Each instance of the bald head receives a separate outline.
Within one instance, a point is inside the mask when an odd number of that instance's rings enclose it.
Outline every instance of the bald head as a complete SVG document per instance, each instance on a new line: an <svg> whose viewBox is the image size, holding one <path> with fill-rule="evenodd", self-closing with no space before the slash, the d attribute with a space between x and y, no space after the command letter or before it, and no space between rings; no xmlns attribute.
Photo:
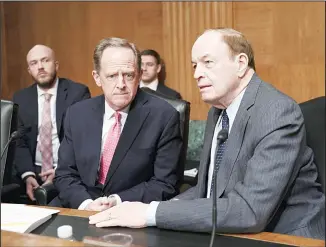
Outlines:
<svg viewBox="0 0 326 247"><path fill-rule="evenodd" d="M33 47L28 53L26 57L27 62L28 66L28 71L29 73L37 84L44 89L48 89L53 86L56 78L57 72L59 65L55 58L55 54L53 50L49 47L42 45L38 44Z"/></svg>
<svg viewBox="0 0 326 247"><path fill-rule="evenodd" d="M30 60L35 58L36 56L41 55L39 54L45 55L54 60L55 60L55 54L53 50L49 47L44 45L38 44L31 48L27 54L26 60L27 58L27 62L28 64Z"/></svg>

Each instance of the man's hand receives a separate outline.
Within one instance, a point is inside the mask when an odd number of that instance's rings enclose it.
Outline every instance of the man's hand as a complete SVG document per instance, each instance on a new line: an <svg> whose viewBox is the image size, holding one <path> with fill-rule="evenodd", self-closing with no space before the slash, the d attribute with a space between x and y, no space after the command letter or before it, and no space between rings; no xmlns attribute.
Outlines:
<svg viewBox="0 0 326 247"><path fill-rule="evenodd" d="M116 205L117 203L115 199L116 198L110 197L100 197L95 200L87 205L85 209L85 210L96 211L102 211L110 208Z"/></svg>
<svg viewBox="0 0 326 247"><path fill-rule="evenodd" d="M110 227L117 226L135 228L141 228L146 227L146 214L149 204L145 204L140 202L123 202L123 203L99 213L96 214L89 217L89 223L94 224L98 227Z"/></svg>
<svg viewBox="0 0 326 247"><path fill-rule="evenodd" d="M55 170L54 169L50 169L50 170L44 172L39 174L39 175L44 183L42 184L52 183L55 173Z"/></svg>
<svg viewBox="0 0 326 247"><path fill-rule="evenodd" d="M26 179L26 193L28 196L32 201L35 201L34 194L33 190L40 186L39 185L36 179L32 176L31 176Z"/></svg>

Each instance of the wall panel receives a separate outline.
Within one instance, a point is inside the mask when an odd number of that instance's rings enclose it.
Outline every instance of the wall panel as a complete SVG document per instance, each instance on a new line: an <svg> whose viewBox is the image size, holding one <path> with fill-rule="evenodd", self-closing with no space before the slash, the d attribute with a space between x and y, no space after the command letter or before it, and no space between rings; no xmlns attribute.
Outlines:
<svg viewBox="0 0 326 247"><path fill-rule="evenodd" d="M204 29L225 26L232 27L244 33L251 42L255 50L256 66L259 75L282 91L300 102L325 94L325 2L244 2L237 2L2 2L1 23L2 30L1 35L3 52L1 59L2 98L10 99L15 91L31 84L31 79L27 72L26 54L33 45L40 43L48 45L54 49L60 64L59 75L88 84L94 97L102 92L94 83L91 74L93 49L100 39L110 36L124 37L137 44L140 49L152 48L158 51L165 60L167 76L166 84L179 91L185 99L191 102L191 119L206 119L209 106L202 101L194 79L191 64L191 49L194 42Z"/></svg>
<svg viewBox="0 0 326 247"><path fill-rule="evenodd" d="M27 72L26 55L30 48L37 43L45 44L53 48L60 63L59 75L87 84L90 88L92 95L97 95L101 93L101 89L96 86L91 75L93 50L100 39L111 36L124 37L137 44L140 49L153 48L162 54L162 19L160 2L4 2L6 38L7 50L8 79L6 83L10 84L9 88L3 87L2 98L11 98L15 91L31 84L31 79Z"/></svg>
<svg viewBox="0 0 326 247"><path fill-rule="evenodd" d="M234 28L246 34L247 38L251 41L255 51L256 67L257 71L261 78L271 83L280 90L294 98L298 102L302 102L318 96L325 95L325 3L319 2L266 2L262 3L258 2L234 2Z"/></svg>
<svg viewBox="0 0 326 247"><path fill-rule="evenodd" d="M165 59L167 67L167 79L166 84L181 92L183 98L191 102L191 119L206 119L207 113L209 106L202 102L196 82L193 78L193 70L191 66L191 49L194 42L198 36L204 29L221 26L232 26L232 2L163 2L163 47L164 51L163 55Z"/></svg>

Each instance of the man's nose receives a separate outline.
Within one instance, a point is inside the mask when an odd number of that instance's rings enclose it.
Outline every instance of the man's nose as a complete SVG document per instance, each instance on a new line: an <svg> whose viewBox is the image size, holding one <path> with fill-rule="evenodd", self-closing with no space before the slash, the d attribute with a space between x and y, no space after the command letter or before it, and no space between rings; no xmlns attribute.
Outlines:
<svg viewBox="0 0 326 247"><path fill-rule="evenodd" d="M124 78L122 74L119 74L117 83L117 87L121 89L125 87L126 83L125 85L125 81Z"/></svg>
<svg viewBox="0 0 326 247"><path fill-rule="evenodd" d="M194 78L197 80L201 77L203 76L203 71L201 66L199 65L197 65L194 72Z"/></svg>
<svg viewBox="0 0 326 247"><path fill-rule="evenodd" d="M42 62L40 61L36 64L38 65L38 69L43 69L44 67Z"/></svg>

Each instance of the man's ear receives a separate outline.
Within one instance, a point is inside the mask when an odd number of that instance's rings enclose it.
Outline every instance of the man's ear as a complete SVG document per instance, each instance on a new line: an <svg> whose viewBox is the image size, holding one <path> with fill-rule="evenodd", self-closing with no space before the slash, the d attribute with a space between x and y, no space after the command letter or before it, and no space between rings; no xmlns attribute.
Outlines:
<svg viewBox="0 0 326 247"><path fill-rule="evenodd" d="M55 61L56 73L58 71L59 67L59 61Z"/></svg>
<svg viewBox="0 0 326 247"><path fill-rule="evenodd" d="M92 75L95 81L97 86L100 87L102 86L99 74L98 73L96 70L93 70L92 73Z"/></svg>
<svg viewBox="0 0 326 247"><path fill-rule="evenodd" d="M244 53L239 53L241 54L237 55L237 59L236 57L238 64L238 69L237 73L238 77L242 78L247 70L248 66L248 60L249 62L248 56Z"/></svg>
<svg viewBox="0 0 326 247"><path fill-rule="evenodd" d="M157 70L157 74L160 73L162 67L161 64L159 64Z"/></svg>

